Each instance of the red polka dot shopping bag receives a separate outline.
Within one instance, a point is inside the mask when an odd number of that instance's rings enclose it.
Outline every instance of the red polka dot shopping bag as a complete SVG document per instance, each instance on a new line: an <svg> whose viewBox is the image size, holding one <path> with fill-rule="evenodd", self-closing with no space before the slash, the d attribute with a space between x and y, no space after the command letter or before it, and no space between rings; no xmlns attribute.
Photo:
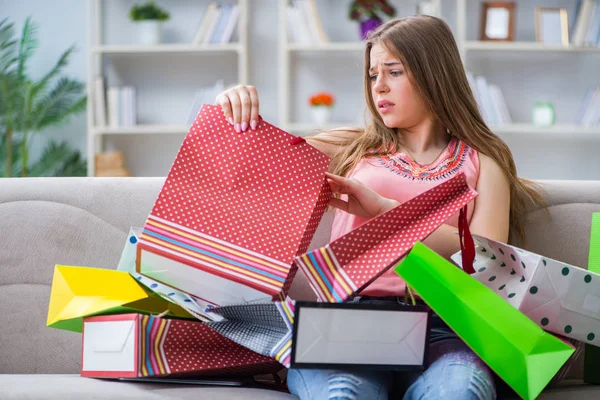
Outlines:
<svg viewBox="0 0 600 400"><path fill-rule="evenodd" d="M359 292L403 258L417 241L423 240L453 215L461 210L461 216L466 216L466 205L476 197L477 193L468 186L465 176L461 173L387 212L369 221L327 245L297 257L296 264L305 275L320 301L329 302L342 302Z"/></svg>
<svg viewBox="0 0 600 400"><path fill-rule="evenodd" d="M244 376L266 373L274 373L281 369L281 365L271 357L265 356L248 349L223 336L203 323L198 321L167 319L155 316L138 314L120 314L85 317L83 324L82 376L102 378L138 378L161 377Z"/></svg>
<svg viewBox="0 0 600 400"><path fill-rule="evenodd" d="M179 151L143 229L139 242L136 270L140 274L197 297L213 305L225 305L283 298L296 272L293 257L305 253L331 197L331 192L324 176L331 159L306 143L262 120L257 129L240 134L228 123L218 106L203 105Z"/></svg>

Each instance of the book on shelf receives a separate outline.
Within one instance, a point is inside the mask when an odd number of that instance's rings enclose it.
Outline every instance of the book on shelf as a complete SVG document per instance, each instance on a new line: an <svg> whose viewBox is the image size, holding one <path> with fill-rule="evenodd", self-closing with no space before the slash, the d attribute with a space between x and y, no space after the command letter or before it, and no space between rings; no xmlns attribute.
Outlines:
<svg viewBox="0 0 600 400"><path fill-rule="evenodd" d="M286 7L286 15L288 31L288 40L293 43L297 43L305 45L326 44L329 40L320 18L316 4L316 0L295 0L292 4Z"/></svg>
<svg viewBox="0 0 600 400"><path fill-rule="evenodd" d="M239 6L236 4L224 4L220 5L215 2L211 2L206 9L199 24L192 43L197 45L216 44L225 44L230 42L239 19Z"/></svg>
<svg viewBox="0 0 600 400"><path fill-rule="evenodd" d="M581 106L577 119L577 123L583 126L589 126L596 125L600 124L600 85L599 87L591 88L587 91Z"/></svg>
<svg viewBox="0 0 600 400"><path fill-rule="evenodd" d="M467 78L473 94L483 119L489 125L503 125L512 123L512 119L504 96L499 86L488 82L486 78L482 76L474 76L471 71L466 71Z"/></svg>
<svg viewBox="0 0 600 400"><path fill-rule="evenodd" d="M136 111L136 89L132 86L116 87L115 86L107 88L107 102L109 126L112 128L135 126L137 124Z"/></svg>
<svg viewBox="0 0 600 400"><path fill-rule="evenodd" d="M600 0L578 0L575 13L574 23L571 30L571 43L577 46L600 46Z"/></svg>
<svg viewBox="0 0 600 400"><path fill-rule="evenodd" d="M106 116L106 108L105 87L104 78L101 76L97 76L94 80L94 122L95 126L101 127L105 127L107 125Z"/></svg>

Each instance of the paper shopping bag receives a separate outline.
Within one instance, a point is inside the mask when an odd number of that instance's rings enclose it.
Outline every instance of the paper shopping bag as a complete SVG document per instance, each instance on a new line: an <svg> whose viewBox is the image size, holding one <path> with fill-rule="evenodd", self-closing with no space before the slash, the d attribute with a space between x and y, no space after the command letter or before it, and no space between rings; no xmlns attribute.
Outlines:
<svg viewBox="0 0 600 400"><path fill-rule="evenodd" d="M336 368L400 370L421 369L426 358L426 345L428 336L429 310L422 306L380 305L345 303L294 302L288 299L284 302L236 305L219 307L211 310L222 317L223 321L207 323L211 328L234 341L258 353L273 357L286 367L303 368Z"/></svg>
<svg viewBox="0 0 600 400"><path fill-rule="evenodd" d="M585 344L584 363L584 381L587 383L596 384L600 384L600 348L597 344L593 345ZM594 213L592 216L589 251L588 267L588 271L592 272L596 274L600 274L600 213Z"/></svg>
<svg viewBox="0 0 600 400"><path fill-rule="evenodd" d="M527 317L509 304L496 293L421 243L417 243L402 263L397 266L395 270L466 344L517 393L525 399L535 399L568 359L574 351L573 347L543 330Z"/></svg>
<svg viewBox="0 0 600 400"><path fill-rule="evenodd" d="M83 331L82 376L102 378L176 377L201 376L235 376L274 373L281 369L281 365L271 358L255 353L220 335L201 322L162 318L139 314L120 314L85 318Z"/></svg>
<svg viewBox="0 0 600 400"><path fill-rule="evenodd" d="M305 252L331 197L331 192L325 178L330 159L306 143L262 120L258 129L240 134L228 123L219 107L204 105L200 111L181 147L144 227L138 246L136 272L214 304L223 305L284 298L296 271L293 261L294 257Z"/></svg>
<svg viewBox="0 0 600 400"><path fill-rule="evenodd" d="M154 293L162 297L166 300L179 306L198 319L202 321L210 321L219 319L217 314L206 312L207 308L215 305L207 302L195 296L183 292L147 277L140 274L135 271L137 250L137 244L141 235L142 228L135 228L131 227L118 264L117 270L129 273L141 284Z"/></svg>
<svg viewBox="0 0 600 400"><path fill-rule="evenodd" d="M297 302L292 341L291 366L295 368L386 370L396 371L423 370L427 355L429 333L430 311L429 307L394 304L329 303L319 302Z"/></svg>
<svg viewBox="0 0 600 400"><path fill-rule="evenodd" d="M600 342L600 275L595 273L512 246L473 234L476 245L476 256L473 265L475 272L472 276L498 294L545 330L570 338L598 346ZM456 253L451 257L458 265L462 265L460 254Z"/></svg>
<svg viewBox="0 0 600 400"><path fill-rule="evenodd" d="M468 186L464 175L462 173L381 215L369 221L324 247L316 249L309 253L296 257L296 264L305 275L320 301L329 302L342 302L363 289L385 272L391 268L410 250L414 243L427 237L449 218L475 198L477 193Z"/></svg>
<svg viewBox="0 0 600 400"><path fill-rule="evenodd" d="M47 326L81 333L83 317L95 315L134 312L153 313L158 314L168 311L170 315L188 318L193 318L190 314L176 305L166 301L152 292L145 289L128 273L119 271L96 268L56 265L53 278L48 311Z"/></svg>

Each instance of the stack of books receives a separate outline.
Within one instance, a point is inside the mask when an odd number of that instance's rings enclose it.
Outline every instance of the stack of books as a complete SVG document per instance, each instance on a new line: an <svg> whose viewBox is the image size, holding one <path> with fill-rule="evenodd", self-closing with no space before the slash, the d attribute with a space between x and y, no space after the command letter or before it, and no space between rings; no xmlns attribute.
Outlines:
<svg viewBox="0 0 600 400"><path fill-rule="evenodd" d="M320 20L316 4L316 0L295 0L292 5L286 8L288 32L288 38L290 42L306 45L324 44L328 43L328 38Z"/></svg>
<svg viewBox="0 0 600 400"><path fill-rule="evenodd" d="M581 125L586 126L596 125L600 124L600 86L598 87L588 89L579 112L577 119L577 123Z"/></svg>
<svg viewBox="0 0 600 400"><path fill-rule="evenodd" d="M495 84L488 83L485 77L473 75L470 71L467 71L467 76L471 89L476 100L483 118L487 125L503 125L512 123L512 119L508 107L501 89Z"/></svg>
<svg viewBox="0 0 600 400"><path fill-rule="evenodd" d="M136 111L136 91L135 87L131 86L113 87L105 88L104 78L101 75L95 78L94 86L95 106L95 126L102 127L108 126L112 128L116 128L126 126L135 126L137 122Z"/></svg>
<svg viewBox="0 0 600 400"><path fill-rule="evenodd" d="M225 44L230 42L239 18L239 6L236 4L224 4L220 5L215 2L211 2L208 6L197 29L192 43L197 45L216 44Z"/></svg>
<svg viewBox="0 0 600 400"><path fill-rule="evenodd" d="M600 46L600 0L578 0L574 22L570 34L572 44L578 46Z"/></svg>

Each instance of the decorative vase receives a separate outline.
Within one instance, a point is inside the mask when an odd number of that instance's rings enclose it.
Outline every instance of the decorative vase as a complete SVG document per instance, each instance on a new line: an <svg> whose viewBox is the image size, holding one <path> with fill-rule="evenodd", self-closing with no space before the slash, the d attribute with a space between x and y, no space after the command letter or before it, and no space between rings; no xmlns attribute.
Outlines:
<svg viewBox="0 0 600 400"><path fill-rule="evenodd" d="M142 21L136 22L138 31L138 37L140 44L147 45L156 45L161 43L162 35L162 23L157 20L146 20Z"/></svg>
<svg viewBox="0 0 600 400"><path fill-rule="evenodd" d="M312 115L313 121L317 126L322 127L330 122L331 116L331 107L325 106L316 106L312 108Z"/></svg>
<svg viewBox="0 0 600 400"><path fill-rule="evenodd" d="M365 20L360 23L361 33L361 39L365 41L369 33L370 32L374 30L382 24L382 20L377 17L372 17L366 20Z"/></svg>
<svg viewBox="0 0 600 400"><path fill-rule="evenodd" d="M532 121L535 126L542 127L549 127L555 124L555 111L553 105L549 102L538 101L534 106L532 113Z"/></svg>

